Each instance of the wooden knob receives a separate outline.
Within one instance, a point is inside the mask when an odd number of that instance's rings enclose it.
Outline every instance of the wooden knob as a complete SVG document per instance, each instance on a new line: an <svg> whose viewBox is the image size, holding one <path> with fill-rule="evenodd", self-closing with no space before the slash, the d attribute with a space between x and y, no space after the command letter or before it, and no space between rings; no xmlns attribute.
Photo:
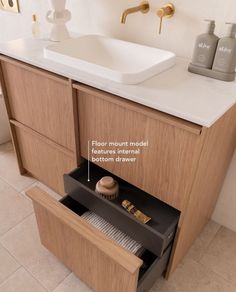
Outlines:
<svg viewBox="0 0 236 292"><path fill-rule="evenodd" d="M113 178L109 176L107 176L103 177L100 181L100 183L103 187L108 188L112 188L115 184L115 182Z"/></svg>
<svg viewBox="0 0 236 292"><path fill-rule="evenodd" d="M95 191L99 194L105 198L109 200L112 200L118 197L119 189L119 185L112 177L106 176L101 179L101 180L97 182Z"/></svg>

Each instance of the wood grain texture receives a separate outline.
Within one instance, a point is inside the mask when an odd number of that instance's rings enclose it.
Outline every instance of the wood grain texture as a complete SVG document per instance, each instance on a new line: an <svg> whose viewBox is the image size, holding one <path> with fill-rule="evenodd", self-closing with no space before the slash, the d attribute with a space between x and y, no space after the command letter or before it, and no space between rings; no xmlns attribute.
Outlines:
<svg viewBox="0 0 236 292"><path fill-rule="evenodd" d="M12 118L45 136L68 149L75 152L74 124L73 117L73 106L71 98L71 87L69 81L62 78L62 80L57 76L53 78L51 73L43 72L43 75L41 70L32 68L31 66L4 58L1 62L5 83L11 115Z"/></svg>
<svg viewBox="0 0 236 292"><path fill-rule="evenodd" d="M107 92L99 90L95 88L85 85L77 83L73 83L73 88L77 89L80 91L107 101L117 105L124 106L129 110L132 110L138 113L144 114L149 117L163 122L185 130L197 135L200 135L202 130L202 126L193 123L170 115L154 109L145 106L128 100L117 96Z"/></svg>
<svg viewBox="0 0 236 292"><path fill-rule="evenodd" d="M28 71L42 76L63 84L66 85L68 85L68 78L62 76L55 73L50 72L34 66L6 56L2 55L0 55L0 60L19 67L23 69L27 69Z"/></svg>
<svg viewBox="0 0 236 292"><path fill-rule="evenodd" d="M15 128L11 123L9 123L10 127L10 131L13 145L16 155L17 159L17 162L20 174L25 174L26 172L26 171L23 166L20 153L17 139L16 135ZM8 122L12 117L12 115L8 97L7 90L3 73L2 68L2 62L0 62L0 80L2 92L6 107L8 118Z"/></svg>
<svg viewBox="0 0 236 292"><path fill-rule="evenodd" d="M75 159L72 157L67 155L57 147L53 147L53 145L47 143L47 139L45 139L41 136L37 136L38 134L28 129L26 130L22 127L17 127L16 125L15 129L20 153L23 166L28 172L60 194L64 196L64 189L63 174L69 172L77 166Z"/></svg>
<svg viewBox="0 0 236 292"><path fill-rule="evenodd" d="M79 120L78 113L78 106L77 93L76 89L73 88L73 82L74 81L70 80L71 96L70 96L73 107L73 127L74 135L75 153L75 158L78 166L79 166L81 162L80 149L79 133L78 120Z"/></svg>
<svg viewBox="0 0 236 292"><path fill-rule="evenodd" d="M1 63L0 76L15 148L21 173L28 171L34 176L59 193L64 194L63 174L75 168L80 161L80 153L84 158L88 158L87 145L88 141L149 141L148 150L144 148L136 163L96 163L108 170L181 211L181 217L167 275L171 275L209 219L214 208L229 164L236 144L236 105L231 109L209 129L110 94L81 84L73 84L73 81L9 58L0 56ZM54 254L96 291L119 292L136 291L138 271L141 264L140 260L121 249L73 213L38 189L34 189L29 195L33 198L42 241Z"/></svg>
<svg viewBox="0 0 236 292"><path fill-rule="evenodd" d="M221 118L210 128L204 128L205 140L198 166L198 169L193 184L188 203L185 210L181 215L182 224L176 239L176 245L173 250L171 263L169 267L169 275L173 272L177 266L209 220L215 207L219 194L221 190L226 173L235 149L236 131L236 104Z"/></svg>
<svg viewBox="0 0 236 292"><path fill-rule="evenodd" d="M95 292L136 292L139 269L142 264L141 260L132 254L126 251L95 228L86 222L67 208L36 187L26 193L33 201L36 216L41 240L42 244L44 245L83 281L89 285Z"/></svg>
<svg viewBox="0 0 236 292"><path fill-rule="evenodd" d="M11 125L15 125L18 129L19 128L41 140L45 143L49 144L50 145L56 149L62 152L69 157L71 157L73 160L74 158L74 152L71 151L56 143L44 136L35 131L30 128L29 128L23 124L19 123L18 121L14 120L11 119L10 122Z"/></svg>
<svg viewBox="0 0 236 292"><path fill-rule="evenodd" d="M177 122L178 126L175 126L171 117L171 122L166 122L167 117L159 119L159 112L154 118L152 110L150 115L146 113L150 111L144 107L143 111L135 109L137 105L131 104L125 100L119 99L119 102L112 96L101 97L96 94L89 93L80 89L78 93L79 125L81 156L85 158L88 158L88 141L96 140L99 141L149 141L149 145L147 149L143 149L141 154L135 163L109 163L98 162L97 164L163 201L180 210L184 210L189 197L190 191L195 174L203 140L203 136L200 131L196 132L195 124L193 125L194 133L186 129L186 125L184 121L182 128L179 119ZM112 147L108 149L116 149L116 147Z"/></svg>

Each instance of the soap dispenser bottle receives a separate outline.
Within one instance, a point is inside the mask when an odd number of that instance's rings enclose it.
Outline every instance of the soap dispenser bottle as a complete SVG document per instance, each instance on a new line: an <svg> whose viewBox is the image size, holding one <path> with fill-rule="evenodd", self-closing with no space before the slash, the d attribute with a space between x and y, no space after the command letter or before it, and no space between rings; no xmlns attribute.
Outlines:
<svg viewBox="0 0 236 292"><path fill-rule="evenodd" d="M38 38L40 37L40 23L38 21L36 14L33 14L32 17L32 33L33 37Z"/></svg>
<svg viewBox="0 0 236 292"><path fill-rule="evenodd" d="M219 39L214 33L215 27L215 21L213 20L204 20L208 22L207 25L206 33L202 34L197 37L194 49L194 51L192 59L192 65L198 66L204 68L211 69L213 64L214 59L217 46Z"/></svg>
<svg viewBox="0 0 236 292"><path fill-rule="evenodd" d="M226 23L230 25L228 34L227 36L220 39L218 45L217 49L213 66L213 70L225 73L235 73L236 61L236 37L235 39L236 33L236 23Z"/></svg>

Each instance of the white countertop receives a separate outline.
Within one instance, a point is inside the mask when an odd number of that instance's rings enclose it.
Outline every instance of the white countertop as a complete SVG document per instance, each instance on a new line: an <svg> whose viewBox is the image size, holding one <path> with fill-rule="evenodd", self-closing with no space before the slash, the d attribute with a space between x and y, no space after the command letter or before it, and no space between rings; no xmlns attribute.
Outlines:
<svg viewBox="0 0 236 292"><path fill-rule="evenodd" d="M0 53L46 70L50 71L77 81L125 98L158 110L203 126L209 127L236 103L236 82L224 82L189 73L187 70L188 60L177 58L176 66L142 83L135 85L126 85L117 83L88 74L76 69L45 59L43 55L43 48L52 42L45 39L19 39L4 43L0 43Z"/></svg>

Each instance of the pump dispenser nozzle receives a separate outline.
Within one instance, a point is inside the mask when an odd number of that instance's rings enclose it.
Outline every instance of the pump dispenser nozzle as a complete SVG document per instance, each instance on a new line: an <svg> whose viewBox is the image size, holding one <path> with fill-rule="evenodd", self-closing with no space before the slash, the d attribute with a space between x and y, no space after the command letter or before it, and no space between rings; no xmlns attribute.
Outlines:
<svg viewBox="0 0 236 292"><path fill-rule="evenodd" d="M206 33L211 34L213 34L215 30L215 20L205 19L204 21L208 22Z"/></svg>
<svg viewBox="0 0 236 292"><path fill-rule="evenodd" d="M236 34L236 23L229 23L231 22L225 24L230 25L229 30L228 36L232 38L235 38Z"/></svg>

